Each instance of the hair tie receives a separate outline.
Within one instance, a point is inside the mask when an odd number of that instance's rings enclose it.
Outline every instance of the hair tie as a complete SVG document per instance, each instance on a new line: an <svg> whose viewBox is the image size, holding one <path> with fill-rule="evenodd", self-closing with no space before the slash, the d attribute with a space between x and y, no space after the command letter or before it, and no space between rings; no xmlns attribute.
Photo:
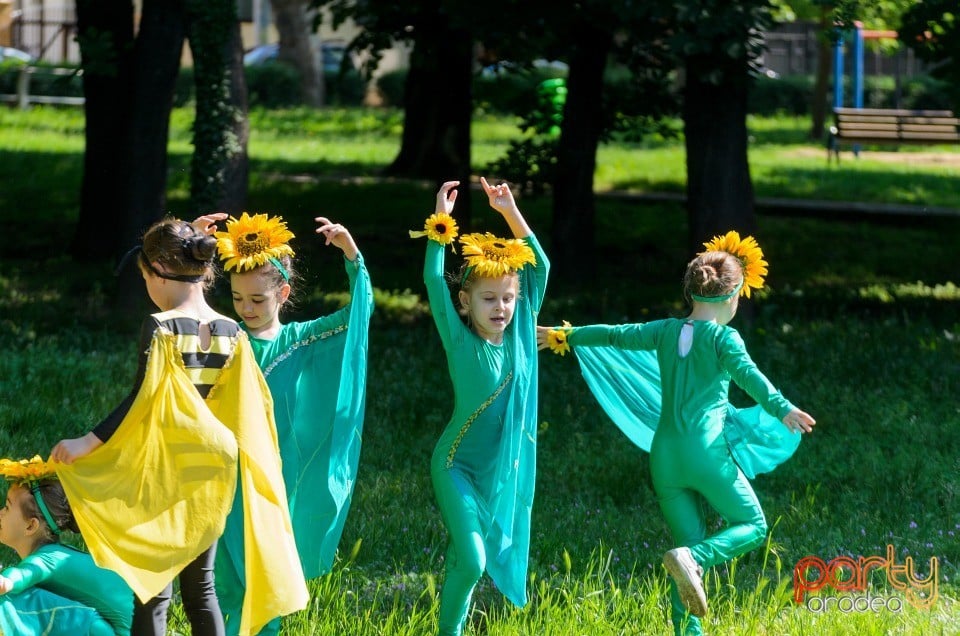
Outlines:
<svg viewBox="0 0 960 636"><path fill-rule="evenodd" d="M740 292L744 284L744 279L741 280L732 291L726 294L718 296L701 296L691 293L691 297L694 301L708 303L719 303L724 302Z"/></svg>
<svg viewBox="0 0 960 636"><path fill-rule="evenodd" d="M464 269L460 282L460 286L463 287L466 283L468 279L474 268L473 265L467 265Z"/></svg>
<svg viewBox="0 0 960 636"><path fill-rule="evenodd" d="M61 531L54 519L43 499L40 489L40 482L34 481L30 483L30 490L43 517L52 531L56 536L60 536Z"/></svg>
<svg viewBox="0 0 960 636"><path fill-rule="evenodd" d="M278 270L281 275L286 282L289 282L290 278L290 274L289 273L280 260L275 257L269 257L269 262L273 264Z"/></svg>

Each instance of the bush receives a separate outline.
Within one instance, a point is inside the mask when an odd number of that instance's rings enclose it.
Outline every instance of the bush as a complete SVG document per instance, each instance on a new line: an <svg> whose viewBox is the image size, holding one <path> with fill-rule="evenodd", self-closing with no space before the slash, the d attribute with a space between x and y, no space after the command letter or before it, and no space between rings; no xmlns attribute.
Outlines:
<svg viewBox="0 0 960 636"><path fill-rule="evenodd" d="M898 100L895 78L888 76L866 76L864 80L863 104L865 108L891 109L895 108L944 110L956 109L956 105L951 104L947 83L929 76L918 76L907 78L902 81ZM773 79L761 76L752 83L748 99L748 109L751 114L764 115L788 114L793 115L805 115L809 113L813 92L814 78L810 75L794 75ZM851 105L853 88L851 78L844 77L844 104ZM833 104L831 75L827 99L829 104Z"/></svg>
<svg viewBox="0 0 960 636"><path fill-rule="evenodd" d="M752 114L765 115L785 114L796 115L805 115L809 113L812 99L814 80L811 75L793 75L774 79L763 76L755 78L751 85L748 96L748 112Z"/></svg>
<svg viewBox="0 0 960 636"><path fill-rule="evenodd" d="M245 67L248 93L248 103L250 107L278 108L296 106L302 104L300 85L300 76L297 70L286 64L275 62L269 62L257 66Z"/></svg>
<svg viewBox="0 0 960 636"><path fill-rule="evenodd" d="M403 107L404 89L408 72L406 69L397 69L383 74L376 79L376 86L380 93L384 106L393 107Z"/></svg>

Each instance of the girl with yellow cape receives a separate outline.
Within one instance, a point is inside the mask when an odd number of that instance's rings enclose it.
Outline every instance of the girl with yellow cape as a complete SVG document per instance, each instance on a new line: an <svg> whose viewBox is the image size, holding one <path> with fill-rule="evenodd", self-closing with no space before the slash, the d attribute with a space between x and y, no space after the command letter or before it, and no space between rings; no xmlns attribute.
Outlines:
<svg viewBox="0 0 960 636"><path fill-rule="evenodd" d="M204 281L211 277L216 241L206 232L174 218L152 225L135 252L151 299L162 311L147 318L140 334L140 364L134 389L109 417L84 437L59 442L51 455L95 563L121 574L139 599L134 614L135 633L164 635L173 577L179 576L181 595L194 635L222 636L225 630L213 586L212 568L217 544L238 487L245 493L242 515L249 539L245 565L249 593L243 608L241 634L251 634L275 617L305 608L308 596L291 531L284 490L270 396L246 337L234 321L211 310L204 297Z"/></svg>

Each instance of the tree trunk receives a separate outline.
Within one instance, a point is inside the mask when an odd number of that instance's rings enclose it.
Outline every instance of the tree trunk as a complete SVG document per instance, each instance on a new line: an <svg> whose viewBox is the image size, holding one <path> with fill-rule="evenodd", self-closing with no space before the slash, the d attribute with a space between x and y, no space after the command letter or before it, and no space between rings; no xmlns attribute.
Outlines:
<svg viewBox="0 0 960 636"><path fill-rule="evenodd" d="M690 227L691 254L701 251L703 242L715 235L734 230L752 234L755 229L754 199L748 163L746 117L747 106L748 68L744 60L731 60L718 68L718 60L705 56L689 57L685 63L686 76L683 110L687 172L687 202ZM723 80L715 83L709 81L710 72L722 71Z"/></svg>
<svg viewBox="0 0 960 636"><path fill-rule="evenodd" d="M117 150L125 148L132 106L130 89L133 59L133 6L131 0L78 0L76 4L78 37L83 69L85 128L85 146L79 217L71 248L72 257L81 261L109 260L121 254L128 243L122 240L110 249L105 249L103 227L116 227L116 221L124 217L122 186L129 162L127 156ZM104 42L97 38L104 33L111 34L109 50L102 49Z"/></svg>
<svg viewBox="0 0 960 636"><path fill-rule="evenodd" d="M243 121L245 114L244 103L234 103L240 95L235 85L237 81L243 83L242 75L235 81L234 69L239 67L239 32L235 0L188 0L188 34L194 61L194 72L196 92L196 116L193 128L194 150L191 167L191 195L193 208L199 213L217 211L231 198L227 196L227 176L246 178L246 145L248 134L247 124ZM233 197L243 193L245 183L238 193L237 183L233 183ZM244 197L228 202L233 206L242 206Z"/></svg>
<svg viewBox="0 0 960 636"><path fill-rule="evenodd" d="M124 203L121 223L120 249L126 250L140 241L145 230L166 213L167 155L170 115L185 34L183 4L178 0L144 0L134 51L133 96L133 115L130 123L129 146L120 149L130 167L121 182ZM146 306L142 279L135 265L129 264L119 274L115 309L126 314L140 314Z"/></svg>
<svg viewBox="0 0 960 636"><path fill-rule="evenodd" d="M612 42L612 34L585 25L579 33L579 41L570 61L561 135L559 141L556 180L553 186L553 219L551 253L551 262L557 275L564 279L578 281L588 280L595 272L595 211L593 186L597 151L602 126L603 76Z"/></svg>
<svg viewBox="0 0 960 636"><path fill-rule="evenodd" d="M822 7L817 36L817 42L818 54L815 81L813 90L811 106L811 122L810 138L815 141L824 139L824 132L827 109L827 96L830 71L832 67L832 47L828 35L830 10L826 7Z"/></svg>
<svg viewBox="0 0 960 636"><path fill-rule="evenodd" d="M431 24L421 25L411 56L404 94L404 124L400 152L385 172L389 175L429 179L437 183L449 180L460 180L463 189L470 181L470 128L472 109L472 81L473 41L469 33L450 26L448 19L438 13ZM471 220L470 197L461 197L457 204L457 216L461 226L469 229Z"/></svg>
<svg viewBox="0 0 960 636"><path fill-rule="evenodd" d="M236 21L230 44L231 52L229 61L230 83L230 102L237 116L233 118L232 135L236 138L240 151L228 158L225 168L223 197L216 209L238 217L246 207L249 177L249 157L248 153L249 131L248 102L243 63L243 47L239 21Z"/></svg>
<svg viewBox="0 0 960 636"><path fill-rule="evenodd" d="M170 116L185 35L184 8L179 0L145 0L135 49L136 59L134 78L134 112L130 140L130 164L133 168L128 181L126 211L125 236L129 245L137 241L151 223L161 218L166 211L167 149Z"/></svg>
<svg viewBox="0 0 960 636"><path fill-rule="evenodd" d="M308 15L308 0L271 0L274 21L279 37L279 59L291 64L300 73L302 98L307 105L319 107L324 104L324 91L322 68L318 63L319 51L315 50L311 42L311 21Z"/></svg>

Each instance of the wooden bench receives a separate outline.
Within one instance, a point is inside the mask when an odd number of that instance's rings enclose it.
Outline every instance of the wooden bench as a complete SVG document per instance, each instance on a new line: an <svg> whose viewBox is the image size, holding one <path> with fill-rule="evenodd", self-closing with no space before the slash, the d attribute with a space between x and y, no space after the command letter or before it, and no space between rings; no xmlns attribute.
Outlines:
<svg viewBox="0 0 960 636"><path fill-rule="evenodd" d="M953 112L945 110L912 110L833 108L835 123L830 129L828 144L828 164L832 153L839 164L840 141L857 144L885 145L916 144L943 144L960 143L959 119L954 116Z"/></svg>

